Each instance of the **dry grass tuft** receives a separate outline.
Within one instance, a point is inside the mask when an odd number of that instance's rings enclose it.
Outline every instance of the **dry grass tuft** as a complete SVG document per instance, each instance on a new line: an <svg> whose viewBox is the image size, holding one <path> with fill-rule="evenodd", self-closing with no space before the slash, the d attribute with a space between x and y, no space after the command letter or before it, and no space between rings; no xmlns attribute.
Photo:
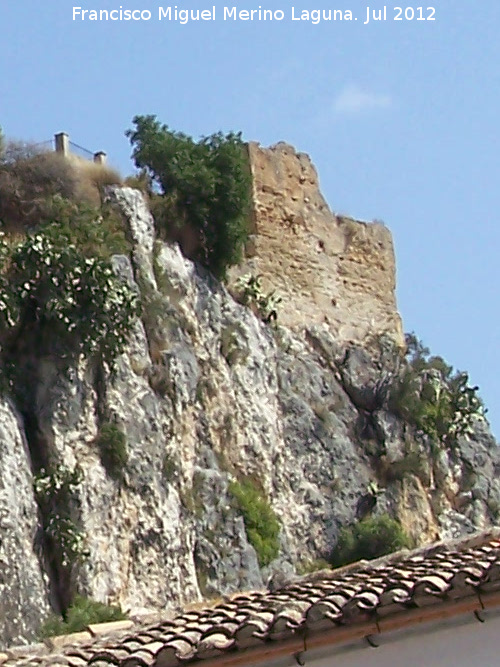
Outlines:
<svg viewBox="0 0 500 667"><path fill-rule="evenodd" d="M152 188L151 179L145 170L141 170L136 174L126 177L124 184L129 187L136 189L140 191L149 198L152 194Z"/></svg>
<svg viewBox="0 0 500 667"><path fill-rule="evenodd" d="M49 221L53 215L53 206L54 196L80 204L87 204L97 208L101 206L104 188L109 185L122 184L122 179L118 172L111 167L72 157L68 159L55 152L40 151L37 147L30 144L15 142L8 142L0 157L0 221L4 229L10 234L23 234L27 231Z"/></svg>
<svg viewBox="0 0 500 667"><path fill-rule="evenodd" d="M0 162L0 218L6 230L15 233L23 233L25 230L36 226L50 214L51 207L49 201L56 195L69 199L76 198L78 187L78 175L73 165L58 154L50 152L37 152L33 146L20 144L8 144Z"/></svg>
<svg viewBox="0 0 500 667"><path fill-rule="evenodd" d="M123 179L117 171L109 166L87 161L80 160L76 166L79 181L77 193L80 199L95 206L99 206L101 202L105 187L112 185L122 185Z"/></svg>

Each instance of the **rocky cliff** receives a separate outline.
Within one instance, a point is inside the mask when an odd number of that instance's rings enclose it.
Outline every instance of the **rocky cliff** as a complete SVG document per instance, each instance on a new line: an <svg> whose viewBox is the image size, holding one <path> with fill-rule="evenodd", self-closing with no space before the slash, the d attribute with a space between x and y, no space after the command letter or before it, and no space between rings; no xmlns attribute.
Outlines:
<svg viewBox="0 0 500 667"><path fill-rule="evenodd" d="M294 186L295 195L280 199L284 217L273 240L257 225L254 240L258 271L269 277L272 254L279 255L273 274L286 299L276 327L262 322L252 311L236 302L224 286L182 256L178 248L155 240L153 219L140 192L118 187L109 196L126 220L133 245L132 257L114 256L114 270L143 294L143 313L114 372L83 362L63 373L56 357L39 358L31 405L21 412L7 395L0 404L0 644L32 641L50 607L58 611L71 591L134 610L171 609L188 602L264 585L271 579L307 569L319 558L329 558L341 528L354 522L371 481L378 481L377 505L371 511L396 516L416 543L473 532L495 523L500 509L499 454L485 422L477 421L472 435L460 438L452 449L439 449L388 410L383 389L400 365L401 328L394 301L394 270L389 231L382 227L334 219L317 192L310 200ZM51 560L49 538L58 539L33 488L33 471L40 456L61 472L50 493L68 489L65 511L83 547L74 560L62 565ZM125 435L126 460L115 474L104 463L98 444L103 418ZM277 535L260 536L251 531L243 494L280 527ZM307 158L293 154L299 184L303 178L314 189L315 175ZM301 214L283 226L294 196L300 197ZM255 208L261 221L266 208L263 185ZM275 193L284 176L270 175L269 195ZM277 149L276 175L283 160L284 147ZM302 266L303 253L307 253L311 264ZM323 230L307 238L310 227ZM313 260L305 244L315 245ZM369 351L360 344L370 336Z"/></svg>

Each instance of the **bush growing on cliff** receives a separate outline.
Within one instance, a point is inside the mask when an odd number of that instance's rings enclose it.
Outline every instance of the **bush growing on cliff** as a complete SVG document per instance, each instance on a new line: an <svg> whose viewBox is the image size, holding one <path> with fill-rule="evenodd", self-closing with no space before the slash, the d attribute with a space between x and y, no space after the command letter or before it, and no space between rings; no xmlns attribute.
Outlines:
<svg viewBox="0 0 500 667"><path fill-rule="evenodd" d="M128 460L127 440L124 432L119 427L112 423L105 423L100 428L96 439L96 443L99 450L101 462L109 476L116 480L122 480L123 472Z"/></svg>
<svg viewBox="0 0 500 667"><path fill-rule="evenodd" d="M49 202L51 210L49 219L36 229L48 236L57 243L73 244L85 257L96 257L107 260L114 254L128 254L131 248L126 236L124 223L120 216L109 204L105 204L98 208L82 203L73 202L56 195Z"/></svg>
<svg viewBox="0 0 500 667"><path fill-rule="evenodd" d="M261 567L268 565L279 554L279 540L280 524L273 510L264 495L253 481L247 478L241 481L232 481L229 486L229 491L234 498L243 516L248 540L255 550Z"/></svg>
<svg viewBox="0 0 500 667"><path fill-rule="evenodd" d="M87 257L62 235L47 232L29 236L17 246L10 247L3 241L0 255L3 262L0 272L0 343L5 352L12 357L19 346L31 354L56 352L59 358L70 359L81 354L88 356L97 354L109 364L122 351L138 310L136 294L113 271L109 263L97 257Z"/></svg>
<svg viewBox="0 0 500 667"><path fill-rule="evenodd" d="M250 174L246 149L240 134L230 133L226 135L219 133L203 138L197 142L183 133L171 131L166 125L161 125L154 116L135 116L133 122L136 127L125 132L133 147L133 156L136 167L144 170L161 191L161 200L154 205L157 225L167 238L180 242L184 252L193 259L199 261L219 277L224 277L228 267L240 260L248 232L248 217L250 210Z"/></svg>
<svg viewBox="0 0 500 667"><path fill-rule="evenodd" d="M404 532L399 522L385 514L380 516L367 518L349 527L341 529L336 547L331 558L332 567L338 567L364 559L372 559L395 552L403 548L408 548L412 546L410 538Z"/></svg>
<svg viewBox="0 0 500 667"><path fill-rule="evenodd" d="M76 596L73 602L68 609L64 618L56 615L50 616L42 626L39 634L41 639L67 634L84 631L89 625L122 620L128 618L119 605L115 606L110 606L82 596Z"/></svg>
<svg viewBox="0 0 500 667"><path fill-rule="evenodd" d="M43 519L43 527L50 550L53 564L61 574L61 569L66 572L70 572L74 564L84 559L87 554L84 544L84 537L74 521L73 512L78 504L76 495L78 487L81 481L81 472L77 469L72 471L60 465L51 471L41 470L34 478L34 489L35 497Z"/></svg>
<svg viewBox="0 0 500 667"><path fill-rule="evenodd" d="M406 336L407 348L407 365L393 384L389 398L389 407L395 414L413 425L428 436L435 445L451 446L458 436L472 434L474 422L484 419L486 411L481 400L477 394L478 387L469 385L468 373L454 371L440 356L430 356L429 350L412 334Z"/></svg>
<svg viewBox="0 0 500 667"><path fill-rule="evenodd" d="M250 307L262 319L267 323L276 322L278 315L277 309L282 300L281 296L278 296L274 290L268 293L264 292L261 284L262 276L258 275L246 274L239 277L235 284L235 288L237 292L237 298L239 302Z"/></svg>

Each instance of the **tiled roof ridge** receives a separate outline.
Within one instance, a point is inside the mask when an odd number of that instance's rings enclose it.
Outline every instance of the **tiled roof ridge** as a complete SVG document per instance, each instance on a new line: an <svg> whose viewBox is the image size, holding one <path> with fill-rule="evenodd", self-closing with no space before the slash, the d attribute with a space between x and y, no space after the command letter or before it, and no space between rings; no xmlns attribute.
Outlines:
<svg viewBox="0 0 500 667"><path fill-rule="evenodd" d="M492 527L488 531L478 532L450 540L440 540L411 549L407 548L382 556L376 559L367 560L363 559L334 569L322 569L303 576L302 580L313 580L327 576L337 577L349 573L359 572L363 570L370 571L396 562L401 563L408 559L423 558L431 559L437 554L456 552L462 553L500 539L500 528Z"/></svg>
<svg viewBox="0 0 500 667"><path fill-rule="evenodd" d="M365 622L407 615L423 606L471 601L481 605L488 596L500 605L500 529L452 541L436 543L412 550L406 550L372 561L364 561L336 570L323 570L292 581L278 589L241 592L220 599L211 605L186 607L179 615L167 618L159 614L153 623L143 622L136 626L132 621L89 626L88 631L71 636L52 638L45 644L9 649L0 654L0 665L7 667L83 667L87 665L127 667L169 667L217 657L226 658L262 647L290 643L304 632L338 634Z"/></svg>

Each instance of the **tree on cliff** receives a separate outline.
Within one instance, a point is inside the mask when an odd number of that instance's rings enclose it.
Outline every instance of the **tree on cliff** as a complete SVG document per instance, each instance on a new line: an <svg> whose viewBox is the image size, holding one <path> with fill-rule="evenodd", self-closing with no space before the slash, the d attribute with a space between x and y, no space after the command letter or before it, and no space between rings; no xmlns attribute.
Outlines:
<svg viewBox="0 0 500 667"><path fill-rule="evenodd" d="M153 211L159 231L169 239L179 241L184 252L193 259L199 261L220 278L224 277L227 268L241 259L242 250L248 234L248 218L250 207L250 173L246 148L239 133L217 133L201 139L197 142L186 134L171 131L167 125L161 125L153 115L134 117L133 122L136 127L125 132L133 147L133 158L137 168L146 170L151 180L160 191L160 195L153 195Z"/></svg>

